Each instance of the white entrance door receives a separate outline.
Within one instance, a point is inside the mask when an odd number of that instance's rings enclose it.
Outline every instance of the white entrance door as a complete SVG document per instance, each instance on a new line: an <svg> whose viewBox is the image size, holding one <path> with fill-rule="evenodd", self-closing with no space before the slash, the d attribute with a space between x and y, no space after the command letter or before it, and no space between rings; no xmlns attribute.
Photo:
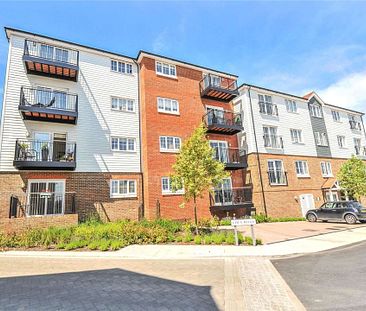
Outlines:
<svg viewBox="0 0 366 311"><path fill-rule="evenodd" d="M305 216L308 210L316 208L315 207L314 198L312 194L302 194L304 195L300 195L300 203L301 205L302 215Z"/></svg>

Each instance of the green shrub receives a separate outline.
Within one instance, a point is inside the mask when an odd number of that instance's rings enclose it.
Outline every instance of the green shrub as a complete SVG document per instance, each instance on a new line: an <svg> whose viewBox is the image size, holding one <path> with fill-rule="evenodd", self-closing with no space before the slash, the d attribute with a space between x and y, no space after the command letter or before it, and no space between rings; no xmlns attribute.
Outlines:
<svg viewBox="0 0 366 311"><path fill-rule="evenodd" d="M230 232L228 232L226 236L225 242L230 245L235 245L235 237L234 233Z"/></svg>
<svg viewBox="0 0 366 311"><path fill-rule="evenodd" d="M113 240L112 242L111 240L110 246L111 250L118 250L124 247L125 245L125 243L123 241L119 240Z"/></svg>
<svg viewBox="0 0 366 311"><path fill-rule="evenodd" d="M253 241L252 237L248 236L247 235L244 239L245 244L249 245L253 245ZM262 240L260 239L256 239L256 245L262 245Z"/></svg>
<svg viewBox="0 0 366 311"><path fill-rule="evenodd" d="M61 242L61 243L56 244L55 248L58 249L65 249L66 245L66 244Z"/></svg>
<svg viewBox="0 0 366 311"><path fill-rule="evenodd" d="M181 235L177 235L179 236L176 236L175 241L176 242L182 242L183 238Z"/></svg>
<svg viewBox="0 0 366 311"><path fill-rule="evenodd" d="M98 249L101 251L106 251L108 250L111 243L109 240L104 239L99 241Z"/></svg>
<svg viewBox="0 0 366 311"><path fill-rule="evenodd" d="M212 243L211 236L210 235L206 235L203 237L203 241L205 245L208 245Z"/></svg>
<svg viewBox="0 0 366 311"><path fill-rule="evenodd" d="M88 243L84 240L75 240L65 245L64 249L67 250L71 250L85 247L87 244Z"/></svg>
<svg viewBox="0 0 366 311"><path fill-rule="evenodd" d="M187 232L186 231L183 237L183 242L187 243L193 241L194 239L193 235L191 234L193 233Z"/></svg>
<svg viewBox="0 0 366 311"><path fill-rule="evenodd" d="M220 221L220 225L225 226L230 226L231 224L231 219L226 219L228 218L224 219L221 219Z"/></svg>
<svg viewBox="0 0 366 311"><path fill-rule="evenodd" d="M202 237L200 235L196 235L194 238L194 243L198 245L200 245L202 242Z"/></svg>
<svg viewBox="0 0 366 311"><path fill-rule="evenodd" d="M213 244L220 245L224 243L226 239L226 234L223 232L216 232L211 234L211 243Z"/></svg>
<svg viewBox="0 0 366 311"><path fill-rule="evenodd" d="M94 250L98 249L99 243L98 241L93 241L89 243L87 247L89 248L87 249Z"/></svg>

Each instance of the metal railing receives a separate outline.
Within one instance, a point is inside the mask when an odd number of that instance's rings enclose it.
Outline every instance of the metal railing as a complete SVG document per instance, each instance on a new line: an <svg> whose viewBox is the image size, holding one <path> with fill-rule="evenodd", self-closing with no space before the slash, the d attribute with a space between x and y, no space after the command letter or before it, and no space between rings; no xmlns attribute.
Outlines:
<svg viewBox="0 0 366 311"><path fill-rule="evenodd" d="M15 195L11 195L10 199L10 203L9 218L29 217L34 216L48 216L53 215L76 214L76 193L72 192L56 192L44 191L42 192L31 192L25 195L21 196Z"/></svg>
<svg viewBox="0 0 366 311"><path fill-rule="evenodd" d="M283 140L281 136L275 135L265 135L263 136L264 142L264 147L267 148L279 149L283 149Z"/></svg>
<svg viewBox="0 0 366 311"><path fill-rule="evenodd" d="M214 189L210 195L210 202L211 206L220 206L235 205L239 205L244 204L250 202L250 201L247 197L247 188L230 188L226 189L222 188L224 189Z"/></svg>
<svg viewBox="0 0 366 311"><path fill-rule="evenodd" d="M259 102L259 109L261 114L271 115L274 116L278 116L278 109L277 105L270 103L263 102Z"/></svg>
<svg viewBox="0 0 366 311"><path fill-rule="evenodd" d="M288 185L287 172L285 172L281 170L269 170L268 172L268 176L270 185Z"/></svg>
<svg viewBox="0 0 366 311"><path fill-rule="evenodd" d="M79 60L79 51L64 48L55 46L48 44L30 40L25 40L24 49L24 55L55 62L63 63L75 66L78 66Z"/></svg>
<svg viewBox="0 0 366 311"><path fill-rule="evenodd" d="M39 89L26 87L21 87L20 106L35 107L67 111L76 112L78 111L78 95L74 94L70 94L65 92L55 90L51 91L43 89Z"/></svg>
<svg viewBox="0 0 366 311"><path fill-rule="evenodd" d="M218 161L222 162L223 163L246 163L246 150L244 149L235 148L217 147L212 147L213 150L214 148L214 158Z"/></svg>
<svg viewBox="0 0 366 311"><path fill-rule="evenodd" d="M350 127L352 130L356 130L360 131L362 130L362 126L361 126L360 122L355 121L351 120L348 122L350 123Z"/></svg>
<svg viewBox="0 0 366 311"><path fill-rule="evenodd" d="M366 147L357 146L353 146L355 147L355 154L358 155L362 156L366 156Z"/></svg>
<svg viewBox="0 0 366 311"><path fill-rule="evenodd" d="M203 120L206 126L217 125L242 126L243 125L241 115L240 113L235 113L231 111L211 110L210 110L204 115Z"/></svg>
<svg viewBox="0 0 366 311"><path fill-rule="evenodd" d="M213 75L209 74L208 74L204 76L204 77L200 82L200 88L201 92L207 89L208 88L212 88L221 89L225 91L236 91L237 89L237 81L235 80L230 79Z"/></svg>
<svg viewBox="0 0 366 311"><path fill-rule="evenodd" d="M73 143L60 140L49 141L31 140L17 140L15 150L15 161L31 161L54 162L75 162L76 158L76 143Z"/></svg>

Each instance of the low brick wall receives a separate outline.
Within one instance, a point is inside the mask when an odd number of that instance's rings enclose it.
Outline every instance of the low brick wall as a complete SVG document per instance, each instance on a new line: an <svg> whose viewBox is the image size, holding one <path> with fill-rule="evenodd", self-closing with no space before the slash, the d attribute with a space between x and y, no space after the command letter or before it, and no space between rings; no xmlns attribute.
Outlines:
<svg viewBox="0 0 366 311"><path fill-rule="evenodd" d="M20 232L31 229L38 228L47 228L52 226L55 227L65 227L75 225L78 223L78 214L69 214L67 215L60 215L40 217L27 217L7 219L0 219L0 232L7 233L7 234L12 233Z"/></svg>

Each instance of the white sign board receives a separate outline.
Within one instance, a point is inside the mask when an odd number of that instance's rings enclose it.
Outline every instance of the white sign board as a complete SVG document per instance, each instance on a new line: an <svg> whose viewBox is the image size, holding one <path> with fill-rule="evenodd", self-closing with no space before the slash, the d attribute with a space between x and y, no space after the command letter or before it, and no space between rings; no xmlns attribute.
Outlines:
<svg viewBox="0 0 366 311"><path fill-rule="evenodd" d="M233 219L235 220L231 220L231 226L251 226L256 224L256 220L254 219Z"/></svg>

